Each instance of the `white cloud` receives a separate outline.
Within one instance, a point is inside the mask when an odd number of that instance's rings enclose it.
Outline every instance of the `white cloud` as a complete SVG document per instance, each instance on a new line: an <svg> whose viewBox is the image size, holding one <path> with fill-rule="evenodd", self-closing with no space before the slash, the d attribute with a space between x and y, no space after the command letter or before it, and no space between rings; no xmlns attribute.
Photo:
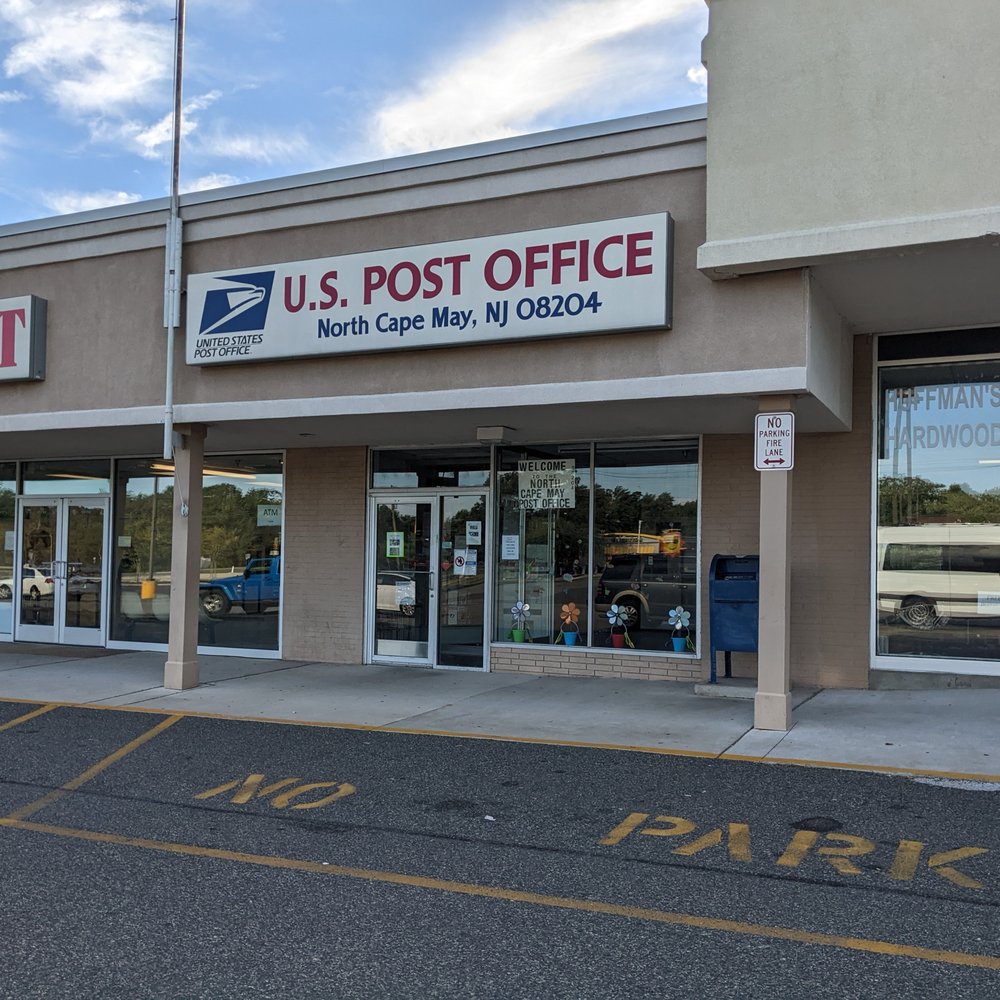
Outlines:
<svg viewBox="0 0 1000 1000"><path fill-rule="evenodd" d="M242 179L226 173L212 173L195 179L182 185L182 193L212 190L242 183Z"/></svg>
<svg viewBox="0 0 1000 1000"><path fill-rule="evenodd" d="M26 95L19 91L14 90L12 91L0 91L0 104L12 103L16 103L26 99Z"/></svg>
<svg viewBox="0 0 1000 1000"><path fill-rule="evenodd" d="M161 147L171 142L173 131L173 112L171 111L157 122L134 133L130 138L138 146L140 154L150 159L158 156ZM197 127L196 113L207 108L222 96L221 91L215 90L183 102L181 133L183 137L190 135Z"/></svg>
<svg viewBox="0 0 1000 1000"><path fill-rule="evenodd" d="M703 96L707 96L707 72L704 65L697 65L689 68L686 75L688 80L697 87Z"/></svg>
<svg viewBox="0 0 1000 1000"><path fill-rule="evenodd" d="M704 0L563 0L543 8L540 14L504 30L489 29L494 41L466 55L452 52L447 69L420 82L411 93L391 97L376 111L373 139L383 155L395 155L502 137L526 132L561 107L589 101L603 106L610 88L617 103L625 96L647 94L659 87L673 54L663 50L662 37L649 38L650 29L661 27L667 22L704 15Z"/></svg>
<svg viewBox="0 0 1000 1000"><path fill-rule="evenodd" d="M292 132L288 133L266 132L227 133L221 130L210 137L203 137L202 141L205 147L214 157L241 160L265 164L288 162L307 153L309 149L309 143L303 134Z"/></svg>
<svg viewBox="0 0 1000 1000"><path fill-rule="evenodd" d="M130 204L141 200L141 195L120 191L103 190L88 192L62 190L45 192L41 195L43 204L56 214L66 214L87 211L117 205Z"/></svg>
<svg viewBox="0 0 1000 1000"><path fill-rule="evenodd" d="M145 3L134 0L4 0L0 15L17 37L3 63L7 77L23 76L32 82L64 113L71 115L114 115L124 113L128 108L147 104L161 96L163 83L171 78L173 32L169 14L173 6L161 0Z"/></svg>

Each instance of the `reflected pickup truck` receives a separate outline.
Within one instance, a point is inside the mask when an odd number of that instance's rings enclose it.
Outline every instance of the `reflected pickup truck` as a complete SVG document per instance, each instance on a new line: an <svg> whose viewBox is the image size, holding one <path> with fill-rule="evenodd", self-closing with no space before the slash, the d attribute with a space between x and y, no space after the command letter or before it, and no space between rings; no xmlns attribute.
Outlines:
<svg viewBox="0 0 1000 1000"><path fill-rule="evenodd" d="M256 613L280 606L280 555L251 559L241 575L218 578L200 583L200 600L205 613L213 618L225 616L234 607L240 607L247 613Z"/></svg>

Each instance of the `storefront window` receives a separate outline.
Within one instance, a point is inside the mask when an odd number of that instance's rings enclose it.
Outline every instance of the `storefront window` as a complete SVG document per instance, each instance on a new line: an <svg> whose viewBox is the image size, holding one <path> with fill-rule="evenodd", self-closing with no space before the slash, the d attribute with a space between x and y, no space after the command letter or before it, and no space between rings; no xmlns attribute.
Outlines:
<svg viewBox="0 0 1000 1000"><path fill-rule="evenodd" d="M611 606L628 609L626 646L653 651L674 650L673 638L683 639L681 651L694 651L697 604L697 544L698 446L696 440L652 445L598 445L596 451L593 585L594 589L595 645L618 645L622 631L607 618ZM679 613L683 628L674 628Z"/></svg>
<svg viewBox="0 0 1000 1000"><path fill-rule="evenodd" d="M14 463L0 463L0 536L3 540L3 546L0 550L0 638L9 639L12 632L12 610L14 602L15 584L18 574L15 573L15 502L16 494L15 467Z"/></svg>
<svg viewBox="0 0 1000 1000"><path fill-rule="evenodd" d="M277 651L280 597L282 498L282 463L280 455L253 456L208 456L204 468L199 645ZM168 638L173 494L174 483L171 463L160 460L131 460L118 463L115 535L116 578L112 606L112 638L121 641L166 643Z"/></svg>
<svg viewBox="0 0 1000 1000"><path fill-rule="evenodd" d="M22 466L22 491L25 496L105 495L110 494L110 462L107 458L90 460L25 462Z"/></svg>
<svg viewBox="0 0 1000 1000"><path fill-rule="evenodd" d="M879 376L878 522L876 557L877 653L893 657L992 659L1000 658L1000 363L993 360L881 367Z"/></svg>
<svg viewBox="0 0 1000 1000"><path fill-rule="evenodd" d="M534 642L565 642L565 631L579 632L578 642L586 643L589 625L588 614L590 447L586 445L503 448L498 463L497 576L494 637L500 641L510 641L516 628ZM520 603L529 605L528 614L518 623L511 609ZM563 609L565 605L573 622L564 629Z"/></svg>
<svg viewBox="0 0 1000 1000"><path fill-rule="evenodd" d="M520 602L529 604L527 640L564 644L567 631L580 631L574 642L601 647L619 647L662 652L674 649L672 638L683 639L683 651L694 652L697 604L698 441L596 445L592 472L590 446L552 446L502 450L498 468L497 577L494 638L498 641L519 641L513 609ZM682 608L683 632L675 632L671 611ZM623 617L613 622L608 615L614 605Z"/></svg>
<svg viewBox="0 0 1000 1000"><path fill-rule="evenodd" d="M170 464L157 460L124 460L117 464L115 519L112 540L114 572L111 621L111 639L145 643L167 643L168 637L170 590L172 515L174 481Z"/></svg>
<svg viewBox="0 0 1000 1000"><path fill-rule="evenodd" d="M431 449L398 451L388 450L372 452L372 487L409 489L418 488L459 488L484 487L489 484L490 452L488 447L471 447L466 449Z"/></svg>

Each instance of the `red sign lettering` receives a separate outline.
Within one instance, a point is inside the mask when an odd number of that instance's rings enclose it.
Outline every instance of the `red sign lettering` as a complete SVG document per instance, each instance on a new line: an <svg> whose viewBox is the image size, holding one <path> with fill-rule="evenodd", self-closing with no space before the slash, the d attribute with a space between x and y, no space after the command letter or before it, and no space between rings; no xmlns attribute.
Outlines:
<svg viewBox="0 0 1000 1000"><path fill-rule="evenodd" d="M0 368L15 367L15 337L18 319L22 327L25 326L25 309L16 309L0 311Z"/></svg>

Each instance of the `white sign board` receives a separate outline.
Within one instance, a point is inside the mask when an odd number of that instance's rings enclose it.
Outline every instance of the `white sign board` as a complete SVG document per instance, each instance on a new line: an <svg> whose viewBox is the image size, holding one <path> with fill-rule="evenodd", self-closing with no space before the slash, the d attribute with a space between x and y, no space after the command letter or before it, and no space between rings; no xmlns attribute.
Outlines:
<svg viewBox="0 0 1000 1000"><path fill-rule="evenodd" d="M977 614L989 616L1000 617L1000 593L996 592L989 592L977 591Z"/></svg>
<svg viewBox="0 0 1000 1000"><path fill-rule="evenodd" d="M519 535L503 535L501 546L501 559L505 561L516 561L519 557Z"/></svg>
<svg viewBox="0 0 1000 1000"><path fill-rule="evenodd" d="M788 471L794 467L794 414L790 412L760 413L755 416L755 470L760 471Z"/></svg>
<svg viewBox="0 0 1000 1000"><path fill-rule="evenodd" d="M47 301L27 294L16 298L0 299L0 381L42 380L45 375L46 321Z"/></svg>
<svg viewBox="0 0 1000 1000"><path fill-rule="evenodd" d="M280 526L281 522L281 504L257 504L257 526Z"/></svg>
<svg viewBox="0 0 1000 1000"><path fill-rule="evenodd" d="M468 345L535 338L670 327L671 220L667 212L542 230L277 264L249 265L224 271L189 275L187 287L186 361L193 366L296 357L326 357L363 352Z"/></svg>
<svg viewBox="0 0 1000 1000"><path fill-rule="evenodd" d="M454 575L463 576L476 576L478 567L478 553L476 549L470 549L464 548L455 550L453 561L453 571Z"/></svg>
<svg viewBox="0 0 1000 1000"><path fill-rule="evenodd" d="M470 546L478 546L482 544L482 521L468 521L466 524L466 544Z"/></svg>
<svg viewBox="0 0 1000 1000"><path fill-rule="evenodd" d="M386 533L386 558L402 558L404 555L404 532L390 531Z"/></svg>
<svg viewBox="0 0 1000 1000"><path fill-rule="evenodd" d="M561 509L574 509L576 505L575 484L575 459L547 459L543 460L518 460L518 496L514 502L515 509L538 510Z"/></svg>

